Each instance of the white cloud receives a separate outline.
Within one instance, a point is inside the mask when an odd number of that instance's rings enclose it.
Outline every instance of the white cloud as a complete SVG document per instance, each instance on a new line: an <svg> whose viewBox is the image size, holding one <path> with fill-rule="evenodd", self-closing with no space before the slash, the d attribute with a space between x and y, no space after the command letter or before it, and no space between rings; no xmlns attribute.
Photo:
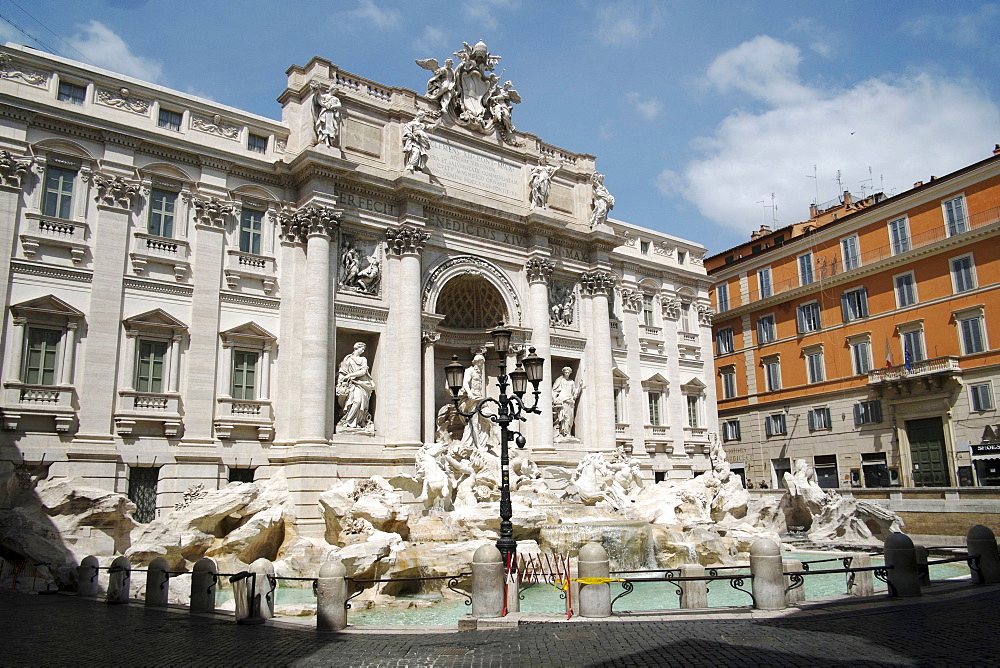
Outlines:
<svg viewBox="0 0 1000 668"><path fill-rule="evenodd" d="M663 19L661 7L655 2L648 0L623 0L616 2L607 2L602 4L597 14L596 36L605 45L632 45L651 35L661 24Z"/></svg>
<svg viewBox="0 0 1000 668"><path fill-rule="evenodd" d="M995 27L1000 14L1000 4L985 4L969 12L950 15L925 14L909 21L902 26L903 30L917 37L930 37L962 47L969 48L984 46L990 43L995 37Z"/></svg>
<svg viewBox="0 0 1000 668"><path fill-rule="evenodd" d="M431 53L445 44L445 35L443 31L433 26L425 26L421 36L414 41L414 45L417 50L421 52Z"/></svg>
<svg viewBox="0 0 1000 668"><path fill-rule="evenodd" d="M88 24L77 27L81 31L69 38L68 43L98 66L151 82L159 82L162 77L162 67L161 63L134 54L128 44L108 27L95 20L91 20ZM77 55L71 54L71 58Z"/></svg>
<svg viewBox="0 0 1000 668"><path fill-rule="evenodd" d="M463 11L466 18L478 27L488 31L493 31L497 29L499 25L499 21L494 14L494 8L499 8L508 10L517 8L519 4L518 0L474 0L463 4Z"/></svg>
<svg viewBox="0 0 1000 668"><path fill-rule="evenodd" d="M745 92L765 107L757 112L735 110L719 124L712 136L696 139L691 145L702 154L678 171L664 170L656 185L666 196L682 196L697 206L703 215L727 227L748 232L757 227L761 214L759 201L775 193L782 225L805 219L816 191L810 177L817 164L821 201L838 196L835 180L837 169L844 174L844 186L857 194L871 166L877 188L882 174L886 193L899 192L934 174L939 176L988 156L1000 119L999 107L968 81L949 79L925 73L893 79L872 78L847 89L829 91L807 86L799 81L796 68L800 58L796 47L760 36L718 57L709 69L709 80L717 89Z"/></svg>
<svg viewBox="0 0 1000 668"><path fill-rule="evenodd" d="M835 49L836 37L831 33L829 28L810 18L801 18L790 21L788 32L793 33L802 33L810 40L808 49L825 58L830 58Z"/></svg>
<svg viewBox="0 0 1000 668"><path fill-rule="evenodd" d="M637 92L629 92L626 97L628 103L632 105L636 112L648 120L653 120L658 117L662 109L662 103L658 100L651 98L645 98Z"/></svg>
<svg viewBox="0 0 1000 668"><path fill-rule="evenodd" d="M360 0L357 8L341 13L349 22L365 23L379 29L394 28L400 26L402 21L401 14L398 10L381 8L372 0Z"/></svg>

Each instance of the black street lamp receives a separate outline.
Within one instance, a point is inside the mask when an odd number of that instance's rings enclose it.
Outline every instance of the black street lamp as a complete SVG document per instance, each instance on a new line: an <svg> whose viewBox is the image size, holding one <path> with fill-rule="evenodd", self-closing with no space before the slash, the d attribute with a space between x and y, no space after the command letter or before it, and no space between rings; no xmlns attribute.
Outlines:
<svg viewBox="0 0 1000 668"><path fill-rule="evenodd" d="M445 369L446 378L457 411L466 421L478 414L501 426L501 467L500 534L496 545L507 568L511 567L516 557L516 542L513 537L508 444L512 435L516 434L515 444L522 449L527 441L519 431L510 429L511 422L525 420L524 413L542 413L537 407L540 393L539 386L543 374L544 359L536 355L534 347L529 349L529 353L508 376L506 372L506 359L512 333L500 323L499 327L491 332L495 349L499 356L498 399L486 398L479 401L471 412L466 413L458 409L458 395L463 384L464 368L455 355ZM534 403L529 407L523 401L529 380L533 386ZM513 395L506 394L509 379ZM491 403L496 406L492 411L485 410Z"/></svg>

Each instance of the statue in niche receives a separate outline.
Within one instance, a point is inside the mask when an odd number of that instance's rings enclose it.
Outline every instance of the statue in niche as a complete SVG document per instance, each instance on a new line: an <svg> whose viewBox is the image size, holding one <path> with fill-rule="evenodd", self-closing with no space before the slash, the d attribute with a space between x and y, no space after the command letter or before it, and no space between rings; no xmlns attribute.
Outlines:
<svg viewBox="0 0 1000 668"><path fill-rule="evenodd" d="M573 437L573 429L576 405L583 388L582 381L578 382L571 379L572 367L563 367L561 376L554 381L552 386L553 400L553 419L556 432L555 440L563 442L570 440L578 440Z"/></svg>
<svg viewBox="0 0 1000 668"><path fill-rule="evenodd" d="M614 207L615 199L604 185L604 175L595 172L591 177L593 192L593 209L591 217L591 228L593 229L603 224L606 224L609 212Z"/></svg>
<svg viewBox="0 0 1000 668"><path fill-rule="evenodd" d="M421 110L416 113L415 118L404 126L403 137L403 148L405 159L406 170L412 173L418 171L428 173L427 162L430 149L429 132L436 128L439 121L429 123L425 120L428 116L427 112Z"/></svg>
<svg viewBox="0 0 1000 668"><path fill-rule="evenodd" d="M462 388L459 393L458 404L459 410L466 413L474 411L480 401L486 398L487 377L485 369L485 358L481 353L475 355L470 366L465 369ZM487 418L478 413L470 418L465 428L461 443L480 448L499 442L493 433L493 423Z"/></svg>
<svg viewBox="0 0 1000 668"><path fill-rule="evenodd" d="M335 391L340 405L343 411L342 417L337 426L340 433L374 433L374 426L367 411L372 393L376 388L369 372L368 362L364 355L366 344L362 342L356 342L351 353L344 357L338 371Z"/></svg>
<svg viewBox="0 0 1000 668"><path fill-rule="evenodd" d="M538 165L532 168L529 177L529 186L530 192L529 196L530 206L533 209L538 208L542 209L546 208L551 190L551 181L554 175L560 168L561 164L549 165L547 159L543 157Z"/></svg>
<svg viewBox="0 0 1000 668"><path fill-rule="evenodd" d="M336 89L322 90L318 84L314 85L314 124L317 143L325 145L332 148L337 146L339 141L342 108L342 104L336 93Z"/></svg>
<svg viewBox="0 0 1000 668"><path fill-rule="evenodd" d="M370 248L370 253L364 247L363 243L355 239L345 238L341 253L340 272L338 282L342 290L347 290L372 295L378 294L381 276L381 263L379 258L378 245L374 243Z"/></svg>
<svg viewBox="0 0 1000 668"><path fill-rule="evenodd" d="M575 298L574 284L570 283L564 283L552 282L550 285L549 300L550 304L550 324L554 326L569 327L573 326Z"/></svg>

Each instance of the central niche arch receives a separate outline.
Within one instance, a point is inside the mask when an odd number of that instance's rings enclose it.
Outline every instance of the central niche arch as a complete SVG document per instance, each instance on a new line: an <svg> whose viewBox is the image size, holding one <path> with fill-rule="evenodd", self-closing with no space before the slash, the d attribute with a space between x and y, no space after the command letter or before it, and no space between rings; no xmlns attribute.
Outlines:
<svg viewBox="0 0 1000 668"><path fill-rule="evenodd" d="M492 329L501 321L514 326L522 326L523 315L520 301L513 283L504 271L491 262L477 256L459 256L446 259L430 272L424 284L422 307L425 312L437 313L447 316L441 324L446 328L467 329Z"/></svg>

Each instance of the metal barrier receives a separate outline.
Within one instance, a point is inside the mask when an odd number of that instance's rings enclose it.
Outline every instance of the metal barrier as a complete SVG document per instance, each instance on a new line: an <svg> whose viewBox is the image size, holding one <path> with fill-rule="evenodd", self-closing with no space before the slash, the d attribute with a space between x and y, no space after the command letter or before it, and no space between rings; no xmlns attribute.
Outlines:
<svg viewBox="0 0 1000 668"><path fill-rule="evenodd" d="M744 593L750 596L752 606L756 607L756 599L751 591L743 588L747 580L753 581L753 574L717 575L697 576L693 577L674 575L675 569L660 569L658 570L634 571L612 571L611 575L616 576L621 574L636 573L666 573L660 577L634 578L621 578L622 593L618 594L611 602L612 611L615 602L633 592L635 583L669 582L675 585L679 601L684 592L681 586L682 582L706 582L706 591L708 591L708 582L728 581L731 588Z"/></svg>
<svg viewBox="0 0 1000 668"><path fill-rule="evenodd" d="M464 572L456 575L434 576L411 578L394 578L372 579L362 580L349 577L346 579L354 583L355 593L348 597L345 602L345 609L352 609L350 601L358 596L370 585L381 583L400 582L421 582L435 580L447 580L446 587L450 590L466 598L465 605L472 606L472 595L464 591L457 588L459 579L471 576L472 572Z"/></svg>
<svg viewBox="0 0 1000 668"><path fill-rule="evenodd" d="M782 574L788 577L791 583L785 590L786 595L789 591L804 586L804 575L811 575L834 574L840 573L845 574L852 574L864 572L872 572L874 577L887 585L890 596L896 596L895 588L888 578L888 571L892 566L872 566L853 568L847 567L840 569L809 570L785 572ZM806 567L805 562L802 567Z"/></svg>

